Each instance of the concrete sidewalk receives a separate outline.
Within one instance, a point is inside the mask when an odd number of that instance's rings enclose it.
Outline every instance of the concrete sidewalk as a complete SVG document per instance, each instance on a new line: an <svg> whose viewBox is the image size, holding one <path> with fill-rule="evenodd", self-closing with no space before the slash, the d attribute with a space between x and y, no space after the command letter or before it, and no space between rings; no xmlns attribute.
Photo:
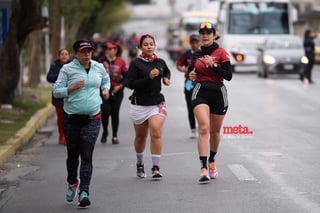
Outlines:
<svg viewBox="0 0 320 213"><path fill-rule="evenodd" d="M41 109L34 114L22 129L19 130L15 135L2 145L0 145L0 165L7 161L9 157L16 153L17 150L23 145L30 140L30 139L39 128L47 119L54 111L54 108L51 103L46 106L46 107Z"/></svg>

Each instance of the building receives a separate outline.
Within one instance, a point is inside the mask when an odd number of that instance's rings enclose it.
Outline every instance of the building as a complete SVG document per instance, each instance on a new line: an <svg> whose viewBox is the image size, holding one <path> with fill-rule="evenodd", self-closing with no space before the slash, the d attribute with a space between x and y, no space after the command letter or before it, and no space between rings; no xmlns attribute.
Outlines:
<svg viewBox="0 0 320 213"><path fill-rule="evenodd" d="M320 32L320 0L292 0L293 4L294 4L298 11L298 21L296 24L296 31L299 35L303 36L305 29L309 28L316 32Z"/></svg>

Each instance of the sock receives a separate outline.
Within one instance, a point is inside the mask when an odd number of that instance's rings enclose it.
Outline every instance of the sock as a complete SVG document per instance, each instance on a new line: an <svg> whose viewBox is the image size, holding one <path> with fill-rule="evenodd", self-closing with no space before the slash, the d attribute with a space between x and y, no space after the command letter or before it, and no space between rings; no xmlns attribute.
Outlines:
<svg viewBox="0 0 320 213"><path fill-rule="evenodd" d="M210 150L209 162L215 162L215 156L217 152L214 152Z"/></svg>
<svg viewBox="0 0 320 213"><path fill-rule="evenodd" d="M144 163L143 156L144 158L144 153L143 152L141 153L136 153L137 160L137 164L139 165L143 165Z"/></svg>
<svg viewBox="0 0 320 213"><path fill-rule="evenodd" d="M201 156L199 157L201 165L201 170L203 168L208 169L207 164L207 156Z"/></svg>
<svg viewBox="0 0 320 213"><path fill-rule="evenodd" d="M160 160L161 155L152 154L152 160L153 166L158 166L159 168Z"/></svg>

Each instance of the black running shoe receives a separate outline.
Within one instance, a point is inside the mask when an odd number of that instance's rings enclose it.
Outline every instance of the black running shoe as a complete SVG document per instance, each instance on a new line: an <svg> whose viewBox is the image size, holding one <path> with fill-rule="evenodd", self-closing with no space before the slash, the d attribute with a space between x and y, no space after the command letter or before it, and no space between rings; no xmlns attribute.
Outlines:
<svg viewBox="0 0 320 213"><path fill-rule="evenodd" d="M78 195L78 206L83 207L89 206L91 203L88 195L87 192L83 191Z"/></svg>
<svg viewBox="0 0 320 213"><path fill-rule="evenodd" d="M142 164L143 165L137 164L136 163L137 169L137 173L136 171L137 177L141 178L145 178L146 176L146 174L144 170L144 165Z"/></svg>
<svg viewBox="0 0 320 213"><path fill-rule="evenodd" d="M153 166L152 170L151 168L152 174L152 179L155 180L161 180L163 176L161 172L160 173L160 169L159 166Z"/></svg>

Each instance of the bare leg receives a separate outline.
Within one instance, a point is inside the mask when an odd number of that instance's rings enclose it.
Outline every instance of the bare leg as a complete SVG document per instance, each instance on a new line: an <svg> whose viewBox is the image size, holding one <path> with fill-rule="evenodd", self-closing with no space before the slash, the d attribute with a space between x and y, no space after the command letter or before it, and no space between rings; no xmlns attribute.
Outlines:
<svg viewBox="0 0 320 213"><path fill-rule="evenodd" d="M197 119L198 125L198 134L199 132L198 141L198 148L199 156L206 156L208 155L209 143L210 123L210 118L209 120L210 114L209 108L208 106L204 104L199 104L201 105L197 105L194 109L194 113Z"/></svg>

